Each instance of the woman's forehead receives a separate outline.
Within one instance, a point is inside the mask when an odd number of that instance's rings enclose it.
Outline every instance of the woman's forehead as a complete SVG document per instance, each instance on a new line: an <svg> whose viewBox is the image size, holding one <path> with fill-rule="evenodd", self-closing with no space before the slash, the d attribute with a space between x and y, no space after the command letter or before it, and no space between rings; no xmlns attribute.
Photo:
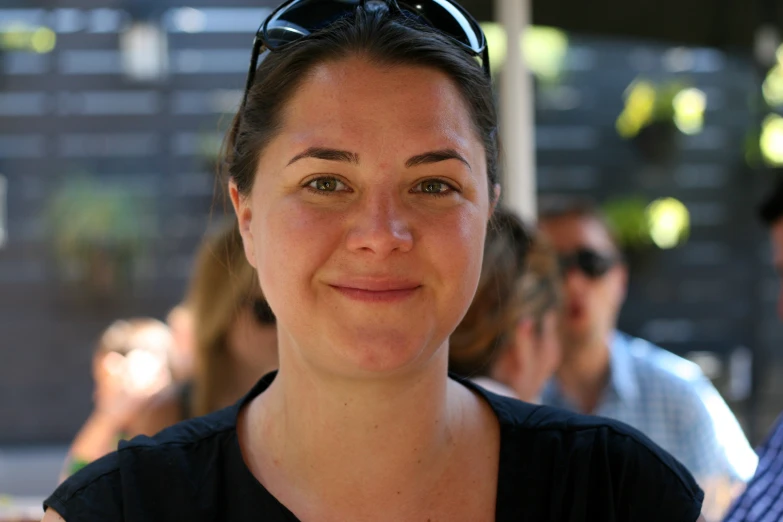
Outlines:
<svg viewBox="0 0 783 522"><path fill-rule="evenodd" d="M296 141L309 140L343 135L349 138L364 137L380 137L408 141L439 141L441 146L467 146L477 138L468 108L455 84L443 73L431 68L402 65L376 65L357 57L320 64L311 72L288 103L283 119L283 132L288 132Z"/></svg>

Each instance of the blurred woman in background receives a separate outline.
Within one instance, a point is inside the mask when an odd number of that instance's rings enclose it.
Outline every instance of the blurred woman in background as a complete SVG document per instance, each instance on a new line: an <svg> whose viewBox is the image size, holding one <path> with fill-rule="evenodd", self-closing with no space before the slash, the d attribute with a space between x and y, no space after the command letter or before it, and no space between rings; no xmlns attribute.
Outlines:
<svg viewBox="0 0 783 522"><path fill-rule="evenodd" d="M557 260L553 250L539 232L527 226L509 210L497 209L487 234L482 270L476 295L465 317L450 338L449 367L451 371L470 378L491 391L516 397L529 402L536 402L544 384L554 372L561 359L557 328L558 312L561 302L560 276Z"/></svg>
<svg viewBox="0 0 783 522"><path fill-rule="evenodd" d="M194 355L193 379L181 384L174 384L153 397L131 426L133 433L151 435L182 420L203 415L230 405L237 401L265 374L277 368L277 340L274 316L260 292L256 274L246 260L236 223L232 222L218 234L206 240L198 253L185 303L192 316Z"/></svg>

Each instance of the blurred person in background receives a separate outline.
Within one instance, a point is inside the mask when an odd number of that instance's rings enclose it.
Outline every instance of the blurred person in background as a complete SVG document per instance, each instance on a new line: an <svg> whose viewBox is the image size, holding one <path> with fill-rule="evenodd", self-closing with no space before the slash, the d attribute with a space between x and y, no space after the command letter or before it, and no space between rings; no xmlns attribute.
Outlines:
<svg viewBox="0 0 783 522"><path fill-rule="evenodd" d="M541 200L539 207L540 228L551 241L558 254L563 275L565 302L561 327L563 358L554 378L546 385L542 397L543 403L575 411L617 419L639 429L684 464L705 490L704 513L708 520L720 519L741 487L753 474L758 460L735 417L718 392L697 365L641 339L632 337L616 330L617 319L626 295L628 272L619 248L607 223L595 204L588 199L563 196L552 196Z"/></svg>
<svg viewBox="0 0 783 522"><path fill-rule="evenodd" d="M197 256L185 303L192 316L194 352L195 357L193 378L183 383L174 384L153 397L131 425L134 434L152 435L163 429L186 419L207 414L235 403L265 374L277 368L277 340L274 315L260 292L255 272L246 260L236 223L233 219L231 223L204 242Z"/></svg>
<svg viewBox="0 0 783 522"><path fill-rule="evenodd" d="M491 391L518 398L528 402L538 402L542 386L552 375L560 360L558 323L561 300L561 284L558 262L553 250L541 233L526 225L510 210L498 207L488 228L482 269L476 294L464 318L450 338L449 355L449 370L469 378Z"/></svg>
<svg viewBox="0 0 783 522"><path fill-rule="evenodd" d="M726 517L724 522L778 522L783 520L783 415L776 422L767 438L758 449L759 463L755 474L742 495L736 500ZM783 182L779 181L772 193L762 203L759 214L762 221L768 228L771 245L773 264L779 278L783 276ZM783 285L779 290L777 310L779 316L783 321Z"/></svg>
<svg viewBox="0 0 783 522"><path fill-rule="evenodd" d="M172 382L171 360L174 347L174 340L168 327L158 320L149 317L115 321L101 335L93 358L94 398L94 409L72 443L61 475L62 479L74 473L96 459L116 449L118 440L128 434L133 421L143 408L147 400Z"/></svg>

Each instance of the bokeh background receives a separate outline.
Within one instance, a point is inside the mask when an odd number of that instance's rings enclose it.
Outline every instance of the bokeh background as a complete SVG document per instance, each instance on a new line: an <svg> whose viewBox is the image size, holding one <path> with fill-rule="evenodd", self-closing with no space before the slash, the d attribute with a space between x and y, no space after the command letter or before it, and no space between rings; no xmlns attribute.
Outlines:
<svg viewBox="0 0 783 522"><path fill-rule="evenodd" d="M276 3L271 0L192 1L3 0L0 4L0 494L41 497L53 486L66 446L91 409L91 357L97 335L115 318L143 315L161 318L182 298L195 249L207 229L219 222L225 208L215 176L215 160L225 129L240 100L255 29ZM632 268L631 288L619 327L699 362L735 411L752 442L758 443L783 407L783 330L775 315L778 284L770 264L766 233L757 220L756 205L775 180L775 166L783 163L783 48L779 48L783 15L773 0L706 0L535 0L527 7L533 23L518 39L534 81L536 176L539 193L585 193L599 200L617 227ZM517 37L507 37L497 22L497 6L488 0L466 0L462 3L485 25L495 74L502 78L507 45L517 45Z"/></svg>

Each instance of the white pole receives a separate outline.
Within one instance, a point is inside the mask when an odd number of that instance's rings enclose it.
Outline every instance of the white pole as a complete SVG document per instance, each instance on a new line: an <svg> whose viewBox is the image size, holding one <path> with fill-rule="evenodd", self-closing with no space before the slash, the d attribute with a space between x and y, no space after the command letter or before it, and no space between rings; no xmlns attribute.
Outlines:
<svg viewBox="0 0 783 522"><path fill-rule="evenodd" d="M503 189L505 205L525 219L531 222L535 221L537 213L536 201L535 152L534 127L534 99L532 78L523 59L520 43L520 39L530 22L530 0L495 0L495 11L498 20L504 27L507 38L507 54L505 66L501 74L499 115L503 148L502 166L504 166Z"/></svg>

